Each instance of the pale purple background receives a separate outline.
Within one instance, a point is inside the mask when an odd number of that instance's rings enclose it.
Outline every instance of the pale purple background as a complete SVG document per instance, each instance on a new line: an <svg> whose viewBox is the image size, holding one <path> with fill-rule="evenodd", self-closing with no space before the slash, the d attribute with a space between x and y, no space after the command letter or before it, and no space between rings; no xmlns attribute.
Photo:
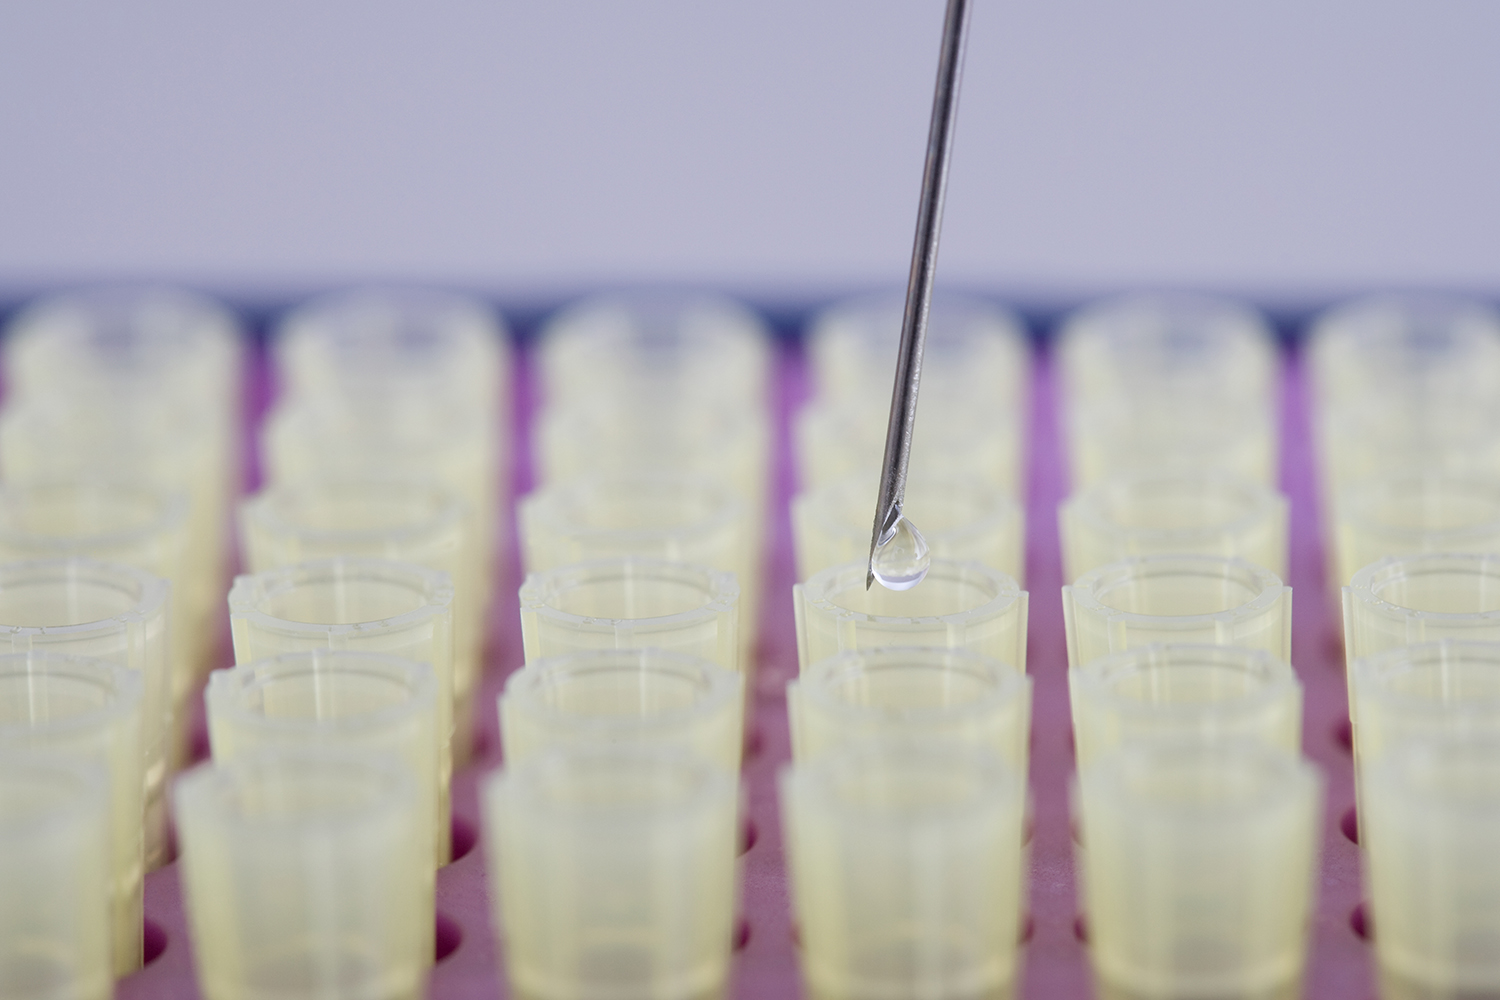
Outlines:
<svg viewBox="0 0 1500 1000"><path fill-rule="evenodd" d="M629 280L699 281L755 294L797 293L903 279L908 259L942 0L439 0L399 3L388 0L7 0L0 20L0 296L49 284L112 276L166 276L224 290L281 291L371 277L433 279L506 293L540 293ZM1294 297L1385 284L1494 288L1500 270L1499 6L1491 2L1307 0L977 0L942 263L944 279L998 291L1070 291L1163 282Z"/></svg>

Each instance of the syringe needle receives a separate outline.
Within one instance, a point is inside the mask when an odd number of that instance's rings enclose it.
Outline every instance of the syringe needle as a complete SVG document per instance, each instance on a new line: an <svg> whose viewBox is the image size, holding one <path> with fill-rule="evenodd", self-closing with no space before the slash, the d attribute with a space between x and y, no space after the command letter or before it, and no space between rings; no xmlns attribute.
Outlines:
<svg viewBox="0 0 1500 1000"><path fill-rule="evenodd" d="M926 160L893 389L881 475L867 569L866 590L874 583L876 551L883 537L897 526L902 513L926 331L933 283L968 22L969 0L948 0L929 133Z"/></svg>

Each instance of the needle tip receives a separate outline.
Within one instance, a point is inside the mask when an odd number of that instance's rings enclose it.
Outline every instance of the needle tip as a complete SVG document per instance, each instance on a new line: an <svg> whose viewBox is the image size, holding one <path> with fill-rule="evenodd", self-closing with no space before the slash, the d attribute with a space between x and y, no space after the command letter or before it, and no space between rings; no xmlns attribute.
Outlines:
<svg viewBox="0 0 1500 1000"><path fill-rule="evenodd" d="M875 578L872 567L867 569L867 574L865 588L867 592L870 590L873 585Z"/></svg>

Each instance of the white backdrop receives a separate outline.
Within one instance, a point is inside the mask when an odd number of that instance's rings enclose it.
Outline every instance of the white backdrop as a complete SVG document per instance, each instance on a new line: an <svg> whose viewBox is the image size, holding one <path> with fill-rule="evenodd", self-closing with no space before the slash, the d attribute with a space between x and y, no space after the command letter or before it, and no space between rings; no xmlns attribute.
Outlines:
<svg viewBox="0 0 1500 1000"><path fill-rule="evenodd" d="M249 293L380 277L438 280L525 295L630 280L695 281L773 295L903 279L908 260L943 0L240 0L7 0L0 16L0 294L92 278L161 276ZM1500 6L1488 0L1136 0L976 0L941 268L945 281L992 289L1066 293L1126 284L1192 285L1293 295L1393 283L1500 290Z"/></svg>

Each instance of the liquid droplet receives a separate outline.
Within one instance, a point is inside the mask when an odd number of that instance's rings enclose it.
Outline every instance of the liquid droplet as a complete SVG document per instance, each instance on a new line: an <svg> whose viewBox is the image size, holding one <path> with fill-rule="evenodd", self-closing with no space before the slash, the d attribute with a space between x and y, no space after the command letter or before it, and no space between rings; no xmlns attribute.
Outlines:
<svg viewBox="0 0 1500 1000"><path fill-rule="evenodd" d="M888 589L900 592L914 587L924 579L930 566L931 559L929 547L922 535L908 519L903 516L879 539L871 566L875 580Z"/></svg>

